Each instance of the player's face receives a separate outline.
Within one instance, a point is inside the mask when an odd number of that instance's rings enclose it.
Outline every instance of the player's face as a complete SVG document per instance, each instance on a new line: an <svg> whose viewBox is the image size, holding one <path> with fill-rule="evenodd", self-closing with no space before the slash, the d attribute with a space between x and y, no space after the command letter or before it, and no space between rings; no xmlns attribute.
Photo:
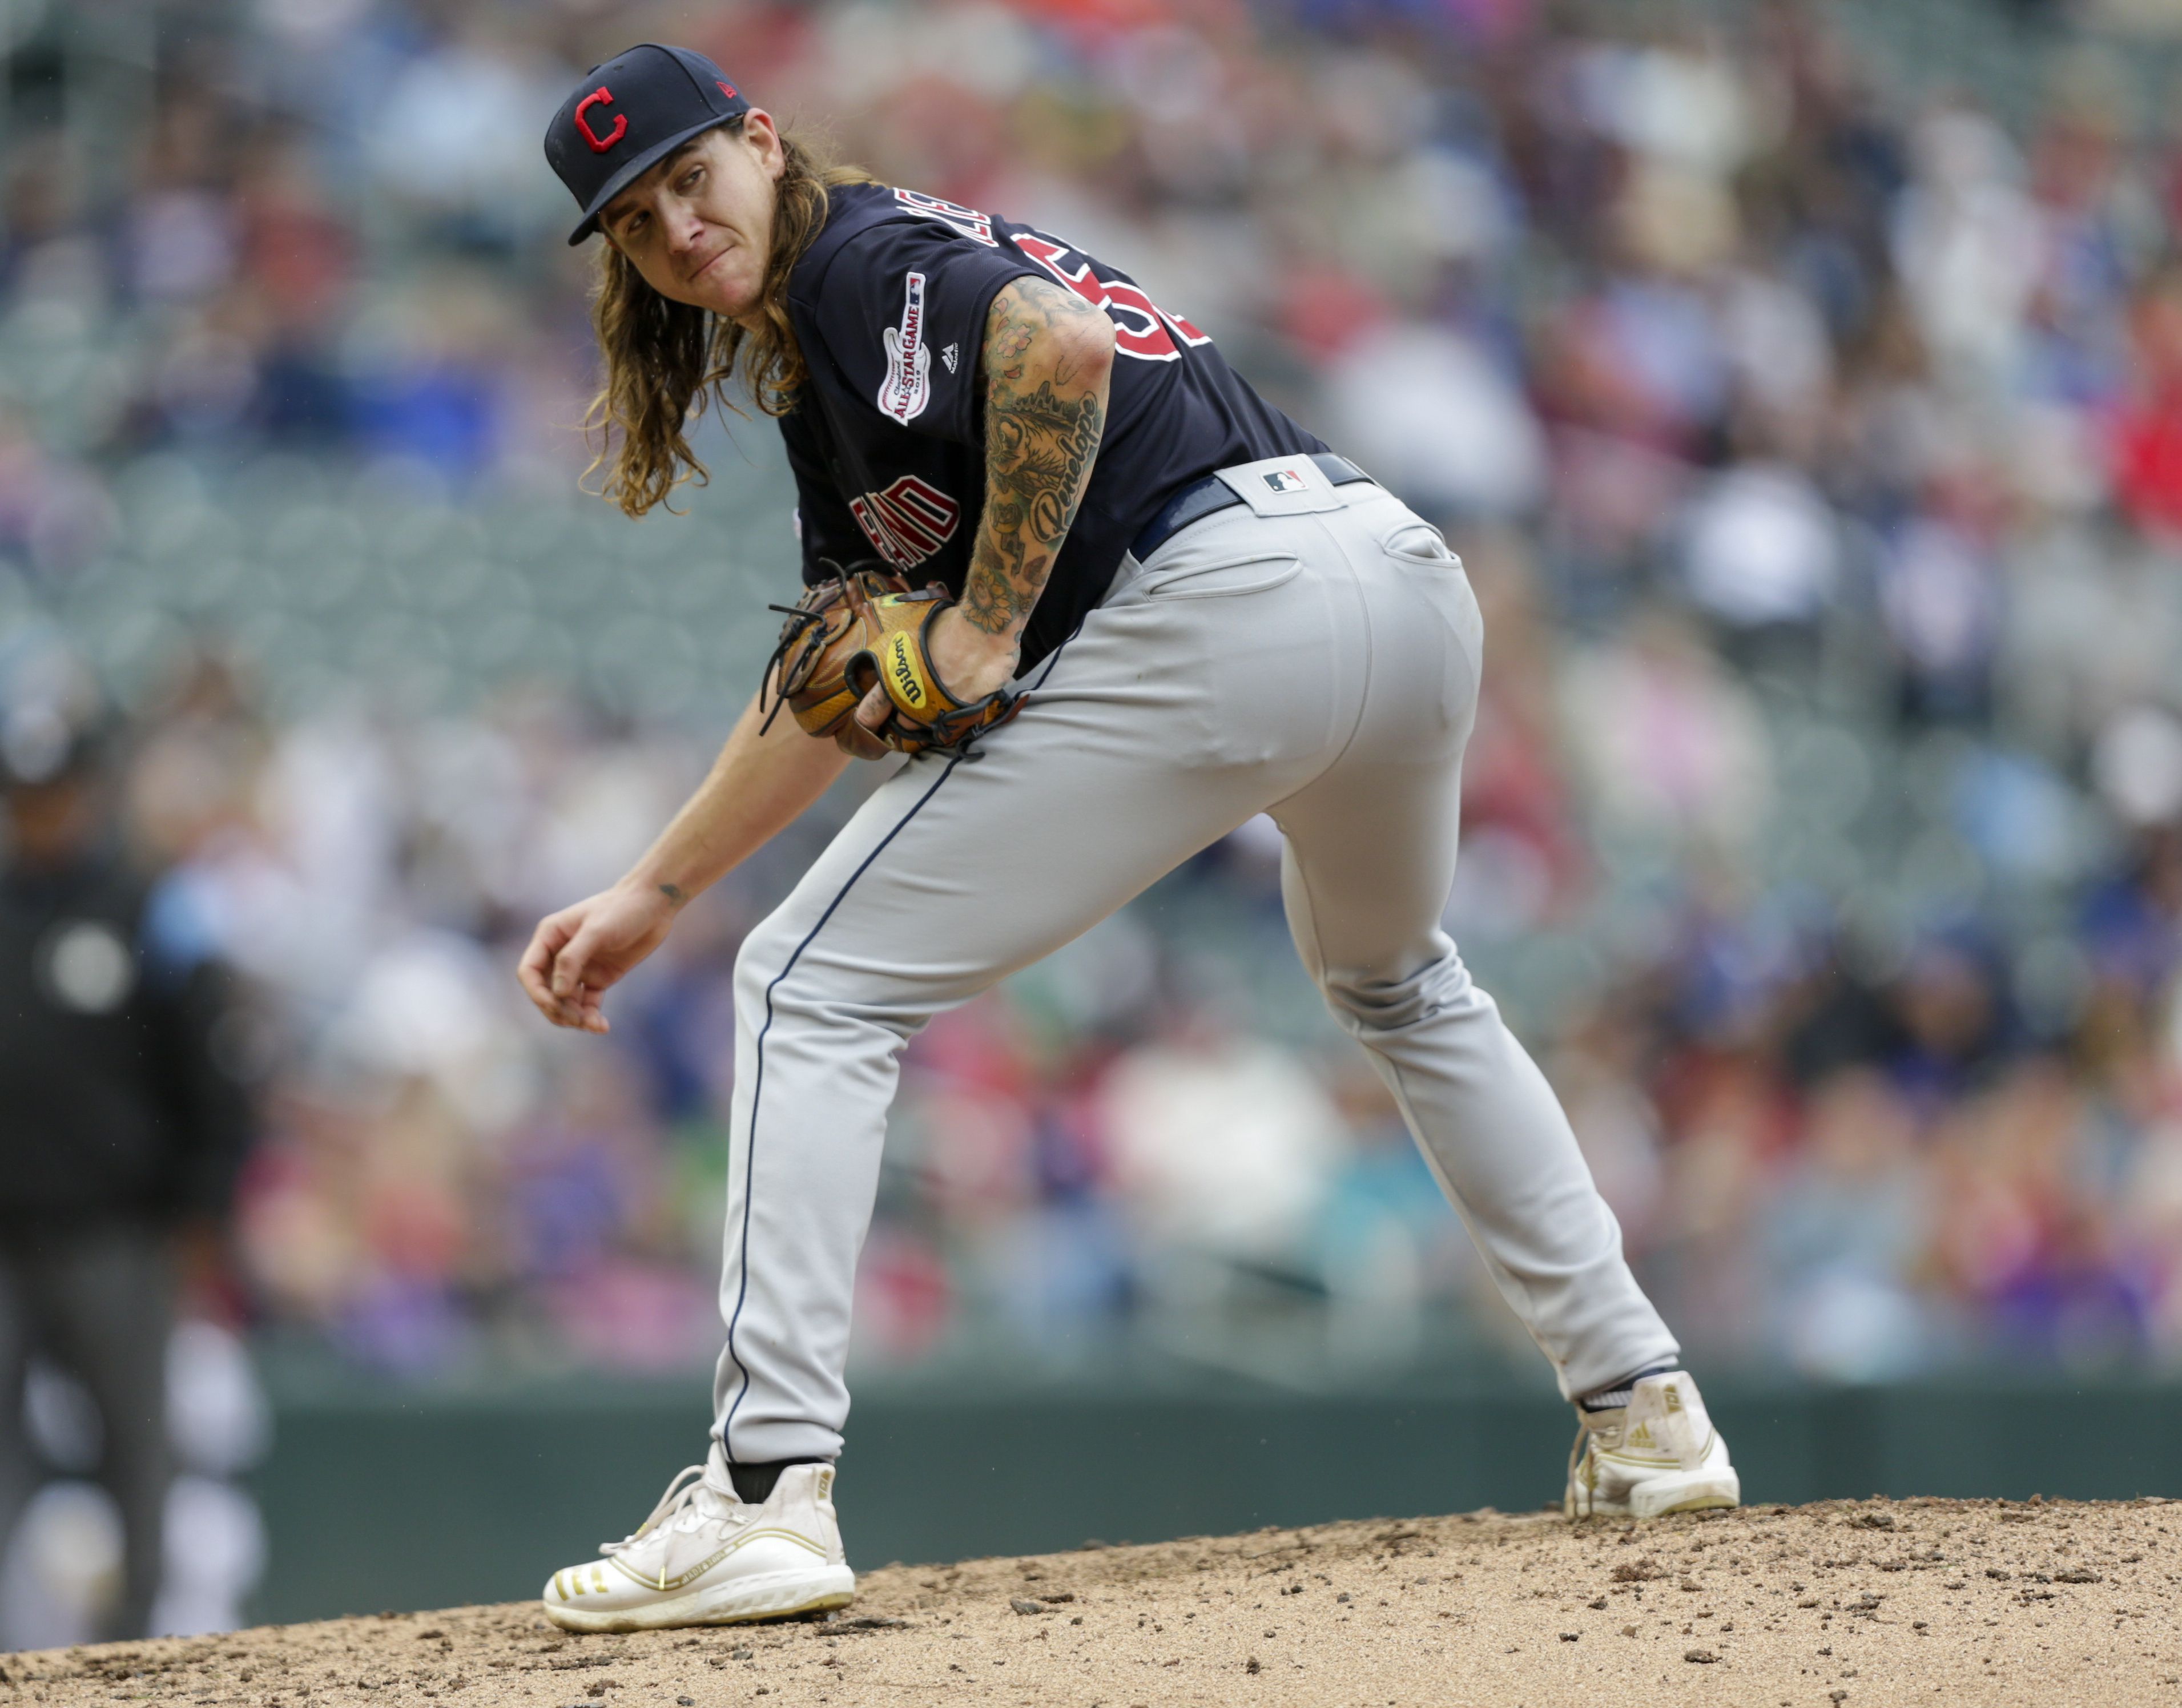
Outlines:
<svg viewBox="0 0 2182 1708"><path fill-rule="evenodd" d="M778 131L768 113L752 108L739 136L718 129L706 132L646 173L609 203L601 218L601 228L653 288L669 299L741 320L757 310L768 255L777 182L784 163Z"/></svg>

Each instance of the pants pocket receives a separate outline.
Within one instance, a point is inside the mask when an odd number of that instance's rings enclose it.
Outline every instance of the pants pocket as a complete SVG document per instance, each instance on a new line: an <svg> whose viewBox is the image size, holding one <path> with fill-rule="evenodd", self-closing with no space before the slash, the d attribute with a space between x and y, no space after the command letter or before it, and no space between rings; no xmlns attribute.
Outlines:
<svg viewBox="0 0 2182 1708"><path fill-rule="evenodd" d="M1460 569L1461 560L1448 545L1440 531L1413 516L1405 516L1398 523L1379 536L1376 543L1383 554L1401 562L1415 565L1444 565Z"/></svg>
<svg viewBox="0 0 2182 1708"><path fill-rule="evenodd" d="M1152 599L1199 599L1240 596L1270 590L1292 580L1301 572L1302 561L1293 554L1258 552L1241 556L1227 555L1192 562L1188 558L1148 571L1140 586L1144 595Z"/></svg>
<svg viewBox="0 0 2182 1708"><path fill-rule="evenodd" d="M1440 531L1413 516L1407 515L1375 537L1382 555L1395 568L1401 583L1436 611L1462 661L1461 666L1447 671L1447 700L1466 719L1476 696L1483 665L1483 618L1460 557L1449 548Z"/></svg>

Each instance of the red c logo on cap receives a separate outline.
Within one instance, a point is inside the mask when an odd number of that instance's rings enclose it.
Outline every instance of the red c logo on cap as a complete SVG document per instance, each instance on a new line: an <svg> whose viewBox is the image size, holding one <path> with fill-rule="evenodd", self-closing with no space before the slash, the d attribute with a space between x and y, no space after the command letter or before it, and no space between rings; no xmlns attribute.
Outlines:
<svg viewBox="0 0 2182 1708"><path fill-rule="evenodd" d="M578 102L572 120L595 153L605 153L625 135L628 127L626 113L617 113L612 129L602 137L593 131L585 119L586 109L595 104L611 104L613 99L607 87L602 85Z"/></svg>

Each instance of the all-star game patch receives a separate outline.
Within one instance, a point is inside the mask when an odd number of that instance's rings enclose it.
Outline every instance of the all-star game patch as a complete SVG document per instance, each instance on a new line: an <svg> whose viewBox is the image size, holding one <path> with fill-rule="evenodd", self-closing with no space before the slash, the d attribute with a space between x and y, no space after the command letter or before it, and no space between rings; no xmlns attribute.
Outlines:
<svg viewBox="0 0 2182 1708"><path fill-rule="evenodd" d="M922 272L910 271L905 276L904 301L899 325L883 328L883 335L887 366L886 378L878 395L877 404L880 412L904 426L924 411L930 400L931 352L924 340L926 279Z"/></svg>

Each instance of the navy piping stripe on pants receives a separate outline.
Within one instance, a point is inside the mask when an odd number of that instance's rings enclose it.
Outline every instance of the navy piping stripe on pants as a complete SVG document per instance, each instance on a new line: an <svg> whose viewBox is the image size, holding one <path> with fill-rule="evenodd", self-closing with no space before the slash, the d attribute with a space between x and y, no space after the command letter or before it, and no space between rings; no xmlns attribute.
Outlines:
<svg viewBox="0 0 2182 1708"><path fill-rule="evenodd" d="M861 878L900 832L905 829L969 755L957 753L934 782L857 866L766 988L766 1015L754 1045L755 1062L744 1194L745 1201L738 1253L739 1272L736 1304L728 1324L727 1351L741 1378L741 1384L720 1426L720 1442L728 1463L736 1463L730 1440L733 1419L750 1387L750 1374L735 1349L735 1335L748 1291L748 1241L754 1192L756 1147L764 1072L764 1042L773 1020L773 993ZM1041 688L1061 655L1057 647L1034 685Z"/></svg>
<svg viewBox="0 0 2182 1708"><path fill-rule="evenodd" d="M720 1428L722 1446L730 1464L736 1462L729 1440L734 1417L750 1386L749 1372L735 1351L734 1338L748 1288L748 1241L754 1186L756 1146L764 1064L763 1046L773 1020L773 992L796 965L800 957L869 867L925 805L964 760L958 754L941 774L856 869L766 989L766 1017L756 1040L750 1122L744 1191L745 1202L738 1258L740 1270L736 1305L728 1324L727 1347L743 1382Z"/></svg>

